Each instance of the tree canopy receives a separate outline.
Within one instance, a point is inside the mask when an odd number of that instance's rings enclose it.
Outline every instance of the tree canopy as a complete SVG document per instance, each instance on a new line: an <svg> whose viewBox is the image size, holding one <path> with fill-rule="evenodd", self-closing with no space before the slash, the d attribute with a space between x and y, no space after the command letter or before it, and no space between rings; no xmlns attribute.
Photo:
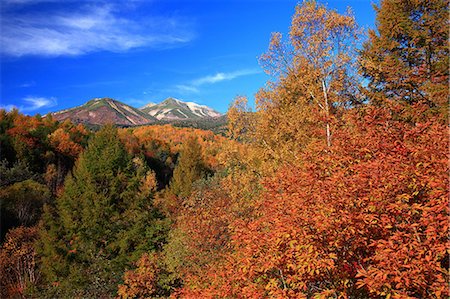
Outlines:
<svg viewBox="0 0 450 299"><path fill-rule="evenodd" d="M47 207L44 217L41 246L43 269L47 279L56 285L55 293L60 296L110 296L115 293L117 284L125 268L144 252L156 250L164 236L164 224L159 220L157 212L152 208L152 194L156 185L154 176L141 162L132 160L126 151L124 146L117 137L117 129L106 126L91 139L86 150L82 153L75 166L73 173L66 179L64 191L57 199L55 208Z"/></svg>
<svg viewBox="0 0 450 299"><path fill-rule="evenodd" d="M0 162L0 198L4 239L0 247L0 295L5 297L120 298L443 298L449 298L449 216L448 52L448 0L381 0L377 7L377 30L372 30L362 49L358 49L360 32L351 12L339 13L314 0L297 4L287 40L275 32L261 62L270 79L256 95L256 109L250 109L245 96L237 96L227 113L229 130L226 137L198 129L156 125L118 129L108 125L93 133L70 122L58 123L50 118L24 116L16 110L10 112L0 111L0 146L5 159Z"/></svg>

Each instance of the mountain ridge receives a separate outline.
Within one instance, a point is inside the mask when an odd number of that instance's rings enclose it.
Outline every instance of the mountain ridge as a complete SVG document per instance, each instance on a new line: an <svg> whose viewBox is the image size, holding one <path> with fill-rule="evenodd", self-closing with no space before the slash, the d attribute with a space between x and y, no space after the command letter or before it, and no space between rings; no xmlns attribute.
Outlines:
<svg viewBox="0 0 450 299"><path fill-rule="evenodd" d="M184 120L201 119L213 117L218 117L222 115L222 114L207 106L198 104L193 102L185 102L175 98L170 97L165 99L165 100L158 104L150 103L140 108L140 110L160 120Z"/></svg>
<svg viewBox="0 0 450 299"><path fill-rule="evenodd" d="M133 107L116 100L109 98L95 98L90 100L82 105L51 113L54 118L60 121L68 119L78 123L83 123L99 125L103 125L109 123L128 126L133 125L139 125L151 123L156 121L156 118L152 117Z"/></svg>
<svg viewBox="0 0 450 299"><path fill-rule="evenodd" d="M173 98L168 98L158 104L150 102L139 109L111 98L94 98L79 106L74 107L50 113L56 120L62 121L69 118L72 122L96 125L102 125L110 123L123 126L136 126L156 123L160 122L193 121L207 121L211 119L217 118L223 115L211 108L204 105L200 105L193 102L186 102Z"/></svg>

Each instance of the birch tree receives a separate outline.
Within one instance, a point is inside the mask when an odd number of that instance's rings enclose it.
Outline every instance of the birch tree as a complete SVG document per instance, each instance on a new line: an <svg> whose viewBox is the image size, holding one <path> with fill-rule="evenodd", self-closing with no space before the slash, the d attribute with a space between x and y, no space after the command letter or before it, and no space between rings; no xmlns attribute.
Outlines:
<svg viewBox="0 0 450 299"><path fill-rule="evenodd" d="M314 1L307 1L298 5L292 20L288 41L284 40L281 33L273 33L268 51L261 58L261 62L266 72L277 79L268 83L266 88L260 91L257 97L257 105L260 110L266 111L283 105L288 107L287 111L301 111L294 120L301 120L297 118L311 118L311 113L316 114L313 119L322 121L325 128L326 142L329 148L332 144L332 119L337 113L339 107L351 105L358 101L358 90L355 78L356 74L354 70L356 53L355 48L359 33L355 20L350 10L343 15Z"/></svg>

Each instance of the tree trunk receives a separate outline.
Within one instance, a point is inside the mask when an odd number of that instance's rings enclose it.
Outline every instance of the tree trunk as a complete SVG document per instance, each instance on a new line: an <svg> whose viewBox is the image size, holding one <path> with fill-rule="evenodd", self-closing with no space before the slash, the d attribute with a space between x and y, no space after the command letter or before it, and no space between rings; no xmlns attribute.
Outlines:
<svg viewBox="0 0 450 299"><path fill-rule="evenodd" d="M327 145L329 147L331 147L331 135L329 119L329 114L330 114L328 98L325 81L323 79L322 82L322 86L324 97L324 101L325 103L324 108L325 106L326 120L326 127Z"/></svg>

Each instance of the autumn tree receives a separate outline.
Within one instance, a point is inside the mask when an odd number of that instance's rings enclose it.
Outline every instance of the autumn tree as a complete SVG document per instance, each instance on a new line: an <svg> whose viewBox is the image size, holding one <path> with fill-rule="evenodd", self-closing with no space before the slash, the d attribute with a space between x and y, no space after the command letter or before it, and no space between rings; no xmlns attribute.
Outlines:
<svg viewBox="0 0 450 299"><path fill-rule="evenodd" d="M55 194L59 187L61 187L68 172L73 166L75 160L86 145L89 134L82 124L74 125L69 121L67 120L58 127L55 131L48 135L49 144L52 151L47 153L48 163L44 177L48 185Z"/></svg>
<svg viewBox="0 0 450 299"><path fill-rule="evenodd" d="M205 265L201 276L193 277L192 281L202 281L201 285L181 290L181 297L308 298L328 298L332 297L353 298L387 297L398 298L448 297L448 220L448 154L446 150L448 139L444 126L435 121L419 124L411 124L398 119L390 109L369 107L363 111L351 111L343 119L344 124L336 133L332 152L323 144L318 144L316 151L303 154L304 164L298 168L286 165L278 170L275 176L265 179L263 197L254 201L256 211L250 219L235 218L227 227L231 229L230 253L225 259L227 263Z"/></svg>
<svg viewBox="0 0 450 299"><path fill-rule="evenodd" d="M258 94L265 101L258 103L257 147L269 152L258 171L264 188L259 195L254 193L251 217L227 217L228 251L220 262L207 262L200 271L192 275L178 294L182 298L443 298L449 297L448 248L448 131L437 116L430 115L426 120L412 122L400 117L406 107L395 101L381 107L374 105L348 105L347 109L337 109L353 101L352 96L337 91L330 115L339 117L339 122L331 122L334 128L332 146L318 133L317 124L326 124L327 119L318 122L317 115L326 115L323 110L325 94L319 104L313 100L323 89L321 78L309 81L310 85L302 86L306 79L295 77L295 66L310 57L299 56L297 63L290 63L289 54L294 52L281 43L282 38L276 35L271 46L274 54L271 65L279 78L279 82L269 82L267 88ZM200 212L202 224L197 224L200 230L208 231L202 226L224 218L215 209L212 217ZM314 22L306 30L312 30L322 19L309 16ZM302 74L307 78L315 70L304 63L306 72ZM350 90L359 90L358 85L344 79ZM411 102L410 108L422 111L423 104ZM275 170L267 171L263 166L268 163L276 164ZM315 2L306 2L303 7L322 7ZM310 46L320 48L322 40L316 40ZM186 244L201 236L184 238ZM395 1L397 9L408 2ZM317 17L326 15L323 10L317 9ZM229 208L237 204L232 195ZM308 86L315 87L308 99ZM327 20L329 24L340 20L335 18ZM307 150L300 150L304 143L308 143ZM298 107L307 109L294 111Z"/></svg>
<svg viewBox="0 0 450 299"><path fill-rule="evenodd" d="M41 234L40 249L42 268L48 283L53 285L47 290L51 296L109 297L114 295L119 281L126 267L139 258L143 252L150 252L160 247L164 243L166 225L152 204L152 195L155 191L156 184L154 174L146 168L142 160L138 158L132 159L117 136L117 129L107 126L99 131L90 141L86 150L81 154L71 175L66 180L63 193L57 198L55 207L47 206Z"/></svg>
<svg viewBox="0 0 450 299"><path fill-rule="evenodd" d="M306 142L317 125L323 124L325 131L327 145L332 146L331 126L338 107L347 106L358 101L358 90L353 69L355 58L355 44L358 37L356 22L349 10L345 15L329 9L315 1L307 1L298 5L294 14L289 34L289 41L285 42L280 33L273 33L268 52L261 57L261 62L267 73L275 77L276 81L270 82L257 95L257 107L261 115L261 137L264 146L271 150L279 144L286 153L281 155L295 156L293 149ZM276 150L272 155L276 158L277 154Z"/></svg>
<svg viewBox="0 0 450 299"><path fill-rule="evenodd" d="M172 228L168 235L167 242L159 254L144 254L136 264L136 268L125 273L123 284L119 285L118 295L123 298L151 297L168 296L184 283L191 285L200 284L199 280L195 282L188 279L194 272L196 277L202 273L202 267L215 260L219 260L225 251L228 237L227 232L227 210L229 206L229 201L226 192L220 192L222 185L219 177L203 179L206 170L201 154L201 147L195 138L187 138L181 149L181 153L172 183L178 184L175 190L181 190L178 194L173 191L174 185L170 185L167 190L160 193L158 201L172 222ZM192 170L198 171L194 177ZM191 178L183 181L181 178ZM211 213L213 209L214 218Z"/></svg>
<svg viewBox="0 0 450 299"><path fill-rule="evenodd" d="M58 124L50 119L45 119L37 117L32 117L21 114L16 111L11 111L9 116L13 122L11 127L6 130L6 134L7 134L14 151L15 159L25 161L32 171L37 173L41 173L45 171L46 164L47 160L45 156L49 149L49 146L47 136L55 130Z"/></svg>
<svg viewBox="0 0 450 299"><path fill-rule="evenodd" d="M118 286L118 297L126 299L127 298L169 298L174 289L180 286L180 282L173 273L169 272L165 263L165 260L161 253L144 253L135 264L136 268L135 269L126 271L124 275L123 283Z"/></svg>
<svg viewBox="0 0 450 299"><path fill-rule="evenodd" d="M228 139L223 136L215 134L210 131L191 128L181 128L168 125L153 125L151 126L145 126L128 129L119 130L120 135L130 151L142 153L145 157L147 163L156 173L158 181L158 188L162 189L169 185L173 175L173 171L183 148L183 144L190 138L195 138L201 146L201 155L206 168L216 171L222 167L219 162L219 157L223 151L223 147L228 144Z"/></svg>
<svg viewBox="0 0 450 299"><path fill-rule="evenodd" d="M29 289L35 286L40 282L41 274L38 268L37 261L38 259L35 251L34 244L39 235L36 227L18 227L9 231L4 242L0 248L0 297L5 298L25 298Z"/></svg>
<svg viewBox="0 0 450 299"><path fill-rule="evenodd" d="M248 105L248 99L243 96L237 96L232 103L229 108L227 112L227 134L230 139L238 140L242 142L247 142L252 140L252 132L254 131L255 119L256 114L253 113L251 108Z"/></svg>
<svg viewBox="0 0 450 299"><path fill-rule="evenodd" d="M136 264L136 269L125 272L123 284L119 285L119 297L124 298L131 298L168 296L172 294L178 296L180 286L189 289L201 286L210 278L206 275L208 271L215 268L226 260L224 258L229 252L228 244L230 235L228 226L233 214L238 212L238 207L232 203L225 184L220 176L216 176L203 180L197 181L190 195L184 199L183 204L178 207L178 212L173 219L172 228L168 235L168 242L163 246L163 251L157 254L144 254Z"/></svg>
<svg viewBox="0 0 450 299"><path fill-rule="evenodd" d="M377 30L369 30L369 40L364 46L360 59L362 75L369 80L370 101L379 104L386 100L394 100L411 104L419 102L425 103L430 108L440 110L444 115L448 114L448 104L449 48L448 44L449 30L448 10L449 0L443 0L430 1L420 0L406 1L384 0L375 8L377 12Z"/></svg>
<svg viewBox="0 0 450 299"><path fill-rule="evenodd" d="M119 298L152 298L158 296L158 289L157 282L158 278L159 270L157 263L158 256L156 254L150 255L145 253L136 263L137 268L132 271L127 271L124 276L124 280L123 284L119 285L118 292Z"/></svg>
<svg viewBox="0 0 450 299"><path fill-rule="evenodd" d="M173 282L180 281L183 287L174 291L174 297L198 298L209 297L210 293L198 293L192 290L200 290L209 284L215 276L215 272L222 268L227 262L233 249L230 242L234 229L234 224L238 221L248 221L255 216L255 203L261 190L260 175L257 165L257 151L250 150L250 144L230 141L223 148L219 160L224 168L210 177L196 182L191 193L178 208L172 229L169 234L162 256L165 262L165 267Z"/></svg>
<svg viewBox="0 0 450 299"><path fill-rule="evenodd" d="M73 167L74 160L86 145L89 134L82 124L74 125L68 119L62 123L57 122L49 115L42 117L38 115L32 117L21 114L18 110L14 109L8 113L4 110L0 110L0 149L2 153L2 160L6 159L8 164L20 163L26 165L40 180L42 173L45 181L54 195L59 188L60 188L68 171Z"/></svg>
<svg viewBox="0 0 450 299"><path fill-rule="evenodd" d="M179 278L187 278L190 276L201 277L205 266L210 267L217 262L219 262L228 249L227 246L229 238L228 225L230 222L231 210L233 206L222 180L219 175L205 180L201 180L190 195L185 201L179 212L174 229L170 232L168 242L164 249L165 257L169 270L177 274ZM193 281L186 279L185 284L201 284L200 281Z"/></svg>

